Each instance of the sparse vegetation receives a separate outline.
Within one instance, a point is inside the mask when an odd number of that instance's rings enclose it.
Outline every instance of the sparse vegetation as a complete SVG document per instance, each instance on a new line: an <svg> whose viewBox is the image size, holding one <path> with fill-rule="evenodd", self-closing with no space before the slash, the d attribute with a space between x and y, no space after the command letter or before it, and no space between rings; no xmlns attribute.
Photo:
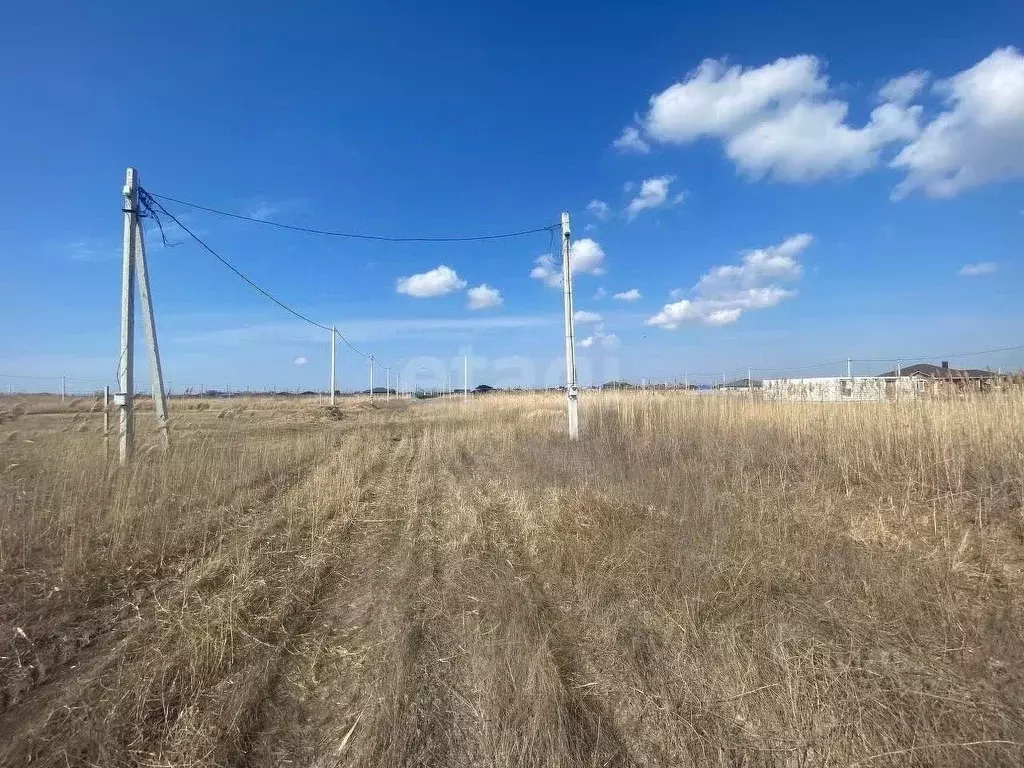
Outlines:
<svg viewBox="0 0 1024 768"><path fill-rule="evenodd" d="M582 402L583 441L566 443L562 399L557 393L370 403L346 398L333 410L298 398L175 403L175 447L168 457L145 445L125 471L106 462L95 403L0 402L0 766L637 766L1016 765L1024 764L1024 398L1018 393L963 400L831 405L771 403L677 392L588 392ZM145 413L139 416L143 437L155 444Z"/></svg>

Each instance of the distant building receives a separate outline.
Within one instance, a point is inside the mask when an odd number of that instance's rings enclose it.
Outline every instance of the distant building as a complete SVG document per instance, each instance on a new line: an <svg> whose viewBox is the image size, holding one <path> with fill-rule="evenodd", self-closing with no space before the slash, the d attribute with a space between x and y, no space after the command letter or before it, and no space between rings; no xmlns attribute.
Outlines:
<svg viewBox="0 0 1024 768"><path fill-rule="evenodd" d="M950 368L946 361L938 365L923 363L906 366L874 376L860 377L826 377L791 379L766 379L763 383L763 399L779 401L826 402L861 401L883 401L927 395L943 397L973 391L981 393L997 387L1001 376L988 370Z"/></svg>
<svg viewBox="0 0 1024 768"><path fill-rule="evenodd" d="M763 384L762 380L757 380L744 378L720 384L715 385L713 389L738 389L745 390L762 388Z"/></svg>
<svg viewBox="0 0 1024 768"><path fill-rule="evenodd" d="M863 402L893 400L918 396L924 389L924 383L909 377L902 378L862 377L817 377L813 378L779 379L764 379L762 389L762 399L774 401L809 402Z"/></svg>
<svg viewBox="0 0 1024 768"><path fill-rule="evenodd" d="M899 378L911 378L922 383L921 392L926 390L935 395L953 395L966 392L983 392L996 388L1001 378L999 374L984 369L962 369L950 368L948 362L944 361L939 365L921 363L880 374L880 378L886 379Z"/></svg>

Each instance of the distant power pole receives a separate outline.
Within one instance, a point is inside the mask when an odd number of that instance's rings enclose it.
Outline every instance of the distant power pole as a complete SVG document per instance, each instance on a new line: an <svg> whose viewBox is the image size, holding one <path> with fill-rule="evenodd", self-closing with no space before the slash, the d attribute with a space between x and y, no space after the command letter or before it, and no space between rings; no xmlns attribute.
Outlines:
<svg viewBox="0 0 1024 768"><path fill-rule="evenodd" d="M66 375L62 375L61 380L61 394L60 394L62 404L65 400L66 394Z"/></svg>
<svg viewBox="0 0 1024 768"><path fill-rule="evenodd" d="M373 392L374 386L373 382L374 366L374 357L372 354L369 359L369 394L371 401L373 398Z"/></svg>
<svg viewBox="0 0 1024 768"><path fill-rule="evenodd" d="M561 216L563 290L565 334L565 353L567 374L566 391L568 418L568 434L571 441L578 440L579 435L578 414L578 392L576 378L574 332L572 277L570 258L571 254L571 224L569 212L563 212Z"/></svg>
<svg viewBox="0 0 1024 768"><path fill-rule="evenodd" d="M852 370L851 359L847 357L847 378L851 378L852 380Z"/></svg>
<svg viewBox="0 0 1024 768"><path fill-rule="evenodd" d="M336 339L337 333L336 326L332 326L331 331L330 366L330 404L335 406L336 376Z"/></svg>
<svg viewBox="0 0 1024 768"><path fill-rule="evenodd" d="M389 364L386 368L386 396L385 401L389 403L390 397L391 385L390 368Z"/></svg>
<svg viewBox="0 0 1024 768"><path fill-rule="evenodd" d="M464 356L464 399L468 401L468 356Z"/></svg>

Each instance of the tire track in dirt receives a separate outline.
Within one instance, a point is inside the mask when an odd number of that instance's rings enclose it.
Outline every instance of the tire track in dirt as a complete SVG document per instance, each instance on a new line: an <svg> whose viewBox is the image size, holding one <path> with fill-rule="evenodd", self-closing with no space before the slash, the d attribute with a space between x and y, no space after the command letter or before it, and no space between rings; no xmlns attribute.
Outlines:
<svg viewBox="0 0 1024 768"><path fill-rule="evenodd" d="M204 545L198 551L184 546L163 554L158 563L142 563L116 583L108 584L102 595L102 602L91 601L82 604L56 590L51 594L52 608L48 614L45 632L14 636L22 640L15 649L15 666L0 665L0 727L5 713L23 703L27 707L35 689L46 683L58 684L64 681L69 671L88 661L82 654L94 657L124 638L131 627L129 622L155 600L168 599L188 570L200 564L211 553L204 536ZM286 495L324 462L325 458L313 464L273 474L252 487L238 488L234 497L223 506L240 505L239 513L232 518L231 530L245 528L265 514L274 499ZM224 535L214 530L215 537Z"/></svg>
<svg viewBox="0 0 1024 768"><path fill-rule="evenodd" d="M72 675L63 675L63 688L48 684L0 722L0 730L9 735L11 748L0 755L0 765L18 765L34 757L39 765L63 765L67 759L83 762L105 755L108 765L135 762L143 754L160 755L173 762L207 765L226 765L245 745L267 691L275 685L282 655L287 652L290 636L300 632L308 621L309 607L317 602L329 584L335 560L313 546L317 526L324 537L339 544L345 536L345 520L338 504L318 520L300 515L313 486L334 475L343 456L336 448L325 459L290 477L282 493L268 498L262 515L253 515L250 530L235 526L238 535L217 560L197 562L179 578L165 581L137 608L133 622L103 647L97 647ZM135 735L102 734L96 718L111 717L102 702L104 692L111 690L139 698L135 712L124 712ZM208 662L223 667L206 680L199 676L187 652L196 632L212 633L212 641L224 643L228 657ZM54 728L87 733L76 755L50 752L46 736ZM304 540L308 530L311 544L308 552L291 545ZM257 579L250 589L241 586L250 572ZM257 617L246 626L239 619Z"/></svg>
<svg viewBox="0 0 1024 768"><path fill-rule="evenodd" d="M402 537L409 531L411 520L401 514L409 481L418 458L418 444L414 435L391 432L386 433L387 455L361 474L355 490L355 502L348 518L348 539L333 543L335 568L331 589L318 604L307 629L289 651L289 659L280 676L280 682L264 706L259 730L253 734L251 749L236 764L256 766L311 765L337 747L345 729L351 728L357 717L366 707L359 694L373 681L363 679L368 673L377 674L367 662L367 655L384 641L378 624L387 608L387 578Z"/></svg>
<svg viewBox="0 0 1024 768"><path fill-rule="evenodd" d="M619 731L614 713L594 688L595 673L591 661L573 641L576 629L545 581L507 499L495 491L487 474L477 473L471 483L462 482L462 503L475 509L483 541L476 544L479 557L473 578L484 595L465 627L464 641L480 648L468 668L482 715L483 748L489 764L513 765L628 766L636 763Z"/></svg>
<svg viewBox="0 0 1024 768"><path fill-rule="evenodd" d="M495 507L495 520L510 545L510 560L535 591L558 630L552 637L561 644L565 670L576 687L585 687L590 708L602 715L616 736L616 744L633 764L659 766L744 763L746 736L742 724L707 698L705 690L695 690L680 681L677 665L687 642L674 631L671 616L648 602L642 592L627 594L612 591L596 605L588 593L609 564L597 558L586 563L548 543L573 541L552 529L552 521L545 521L540 531L525 531L519 522L532 514L526 509L514 510L497 485L486 485L478 489L484 505L489 498ZM575 519L570 524L578 537L600 539L601 516L596 513L586 525ZM601 547L577 541L578 550L600 553ZM700 671L694 669L692 679L701 679Z"/></svg>
<svg viewBox="0 0 1024 768"><path fill-rule="evenodd" d="M365 765L470 765L464 747L473 741L465 730L467 719L456 693L451 668L453 630L438 588L447 568L438 545L438 519L446 514L439 502L436 467L416 427L392 438L399 447L376 487L363 492L352 524L363 530L349 557L340 589L323 606L317 629L306 637L296 655L296 667L306 666L306 671L280 690L271 707L273 726L264 733L246 765L265 766L288 764L312 766Z"/></svg>

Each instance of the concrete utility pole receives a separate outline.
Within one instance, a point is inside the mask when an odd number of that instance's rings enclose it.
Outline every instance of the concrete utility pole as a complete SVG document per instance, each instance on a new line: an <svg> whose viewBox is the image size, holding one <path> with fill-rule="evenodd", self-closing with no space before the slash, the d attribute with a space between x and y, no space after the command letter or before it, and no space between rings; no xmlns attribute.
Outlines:
<svg viewBox="0 0 1024 768"><path fill-rule="evenodd" d="M391 385L390 368L389 364L386 368L386 396L385 401L389 403L390 397Z"/></svg>
<svg viewBox="0 0 1024 768"><path fill-rule="evenodd" d="M107 457L109 449L109 398L110 390L109 386L104 386L103 403L103 429L105 457Z"/></svg>
<svg viewBox="0 0 1024 768"><path fill-rule="evenodd" d="M468 356L464 356L464 399L468 401Z"/></svg>
<svg viewBox="0 0 1024 768"><path fill-rule="evenodd" d="M375 356L371 355L369 361L369 391L370 399L372 400L374 395L373 391L374 387L373 381L374 367L374 357Z"/></svg>
<svg viewBox="0 0 1024 768"><path fill-rule="evenodd" d="M61 380L61 393L60 395L62 404L65 401L66 393L66 375L62 375Z"/></svg>
<svg viewBox="0 0 1024 768"><path fill-rule="evenodd" d="M166 400L149 279L143 232L138 209L138 176L134 167L126 170L122 209L124 215L120 352L118 362L118 380L119 392L115 393L115 404L120 408L119 429L119 462L124 465L130 458L134 448L134 308L136 275L138 277L143 309L143 319L147 340L155 409L164 449L169 448L168 418Z"/></svg>
<svg viewBox="0 0 1024 768"><path fill-rule="evenodd" d="M565 321L565 352L567 375L566 390L568 417L568 438L573 441L578 440L579 435L578 414L578 393L576 379L573 308L571 257L571 225L569 212L563 212L561 216L563 270L563 293Z"/></svg>
<svg viewBox="0 0 1024 768"><path fill-rule="evenodd" d="M337 334L336 327L332 325L331 332L330 367L330 404L335 406L336 376L336 338Z"/></svg>
<svg viewBox="0 0 1024 768"><path fill-rule="evenodd" d="M852 380L852 372L851 359L847 357L847 378L851 378Z"/></svg>
<svg viewBox="0 0 1024 768"><path fill-rule="evenodd" d="M170 446L166 398L151 293L147 259L142 226L137 214L135 219L135 235L136 243L135 254L142 305L144 327L146 333L152 385L152 393L163 447L166 451Z"/></svg>
<svg viewBox="0 0 1024 768"><path fill-rule="evenodd" d="M134 444L134 424L133 401L134 379L134 315L135 243L134 230L137 213L137 185L135 168L128 168L126 175L126 181L123 190L123 212L124 216L122 273L120 350L118 368L119 392L115 394L115 404L119 406L119 460L122 465L130 459Z"/></svg>

